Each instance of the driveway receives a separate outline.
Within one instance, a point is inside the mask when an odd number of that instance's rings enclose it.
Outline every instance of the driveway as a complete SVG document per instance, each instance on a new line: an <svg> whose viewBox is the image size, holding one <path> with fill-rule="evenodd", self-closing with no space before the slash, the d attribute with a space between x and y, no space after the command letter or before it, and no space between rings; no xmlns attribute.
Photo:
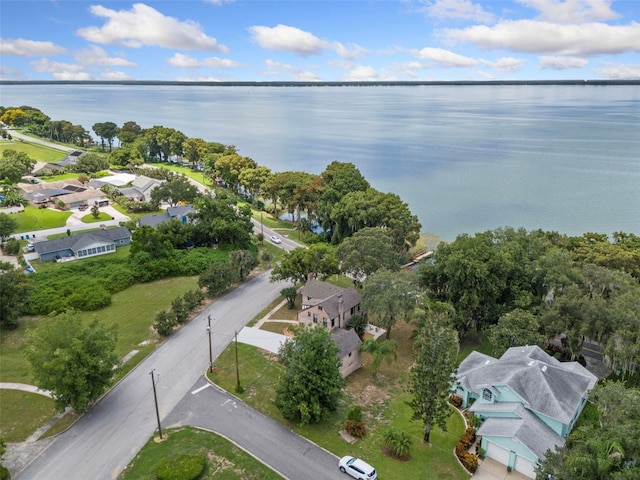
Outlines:
<svg viewBox="0 0 640 480"><path fill-rule="evenodd" d="M477 470L471 478L474 480L532 480L528 477L518 472L508 472L506 466L490 458L481 459Z"/></svg>

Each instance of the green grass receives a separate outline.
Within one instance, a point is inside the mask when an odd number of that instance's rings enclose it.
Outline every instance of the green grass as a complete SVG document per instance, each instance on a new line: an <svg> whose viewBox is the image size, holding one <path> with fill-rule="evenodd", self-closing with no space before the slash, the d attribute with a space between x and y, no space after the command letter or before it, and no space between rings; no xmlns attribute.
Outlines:
<svg viewBox="0 0 640 480"><path fill-rule="evenodd" d="M24 152L31 158L34 160L44 162L54 162L62 159L67 155L63 151L39 145L26 142L0 140L0 156L6 149L12 149L18 152Z"/></svg>
<svg viewBox="0 0 640 480"><path fill-rule="evenodd" d="M24 212L13 214L12 217L18 224L16 232L37 232L38 230L54 228L64 227L68 218L72 215L72 212L62 212L49 209L41 209L31 206L26 206Z"/></svg>
<svg viewBox="0 0 640 480"><path fill-rule="evenodd" d="M183 174L189 178L203 185L210 187L212 186L212 183L204 176L203 172L195 171L188 167L180 166L176 164L162 163L151 163L151 165L159 168L163 168L174 172Z"/></svg>
<svg viewBox="0 0 640 480"><path fill-rule="evenodd" d="M9 442L20 442L24 441L38 428L49 420L56 413L55 406L53 399L38 394L16 390L0 389L0 437Z"/></svg>
<svg viewBox="0 0 640 480"><path fill-rule="evenodd" d="M82 222L87 224L92 223L103 222L112 219L111 215L107 215L109 214L103 212L99 212L99 214L96 218L94 215L90 213L86 215L84 215L81 219Z"/></svg>
<svg viewBox="0 0 640 480"><path fill-rule="evenodd" d="M374 382L371 376L369 357L363 357L364 367L347 378L346 394L337 411L320 424L301 427L285 420L274 405L276 383L282 368L275 355L244 344L238 344L239 369L240 383L244 390L242 394L234 393L249 404L324 448L339 456L349 454L361 456L377 468L380 478L403 480L410 478L423 478L426 471L430 473L429 478L465 480L470 477L459 465L453 453L453 448L464 431L464 420L452 407L447 432L435 429L431 432L431 445L422 444L424 424L411 420L411 411L406 402L409 398L405 392L407 373L411 361L409 337L413 327L405 324L395 326L392 337L398 341L401 349L398 360L392 365L383 364L380 370L381 376ZM408 433L414 440L411 461L401 462L387 457L380 449L386 429L391 424ZM217 372L208 374L213 381L228 391L236 392L235 346L231 344L216 360L218 367ZM344 426L347 412L352 405L359 405L363 408L367 430L366 436L352 445L340 439L338 433Z"/></svg>
<svg viewBox="0 0 640 480"><path fill-rule="evenodd" d="M138 345L145 340L155 343L155 337L150 326L154 323L156 313L162 309L168 309L172 301L197 285L197 277L182 277L162 280L145 284L135 285L124 291L113 295L111 305L96 312L81 312L77 314L86 322L95 317L104 322L116 324L118 329L118 341L116 349L118 356L123 357L134 349L149 353L149 349ZM11 331L3 331L0 346L0 381L33 384L30 365L24 355L27 348L27 332L45 318L37 317L22 317L18 329ZM140 353L128 362L128 366L136 364L144 358Z"/></svg>
<svg viewBox="0 0 640 480"><path fill-rule="evenodd" d="M75 180L79 177L79 173L71 172L67 172L69 173L65 173L54 175L40 177L41 180L48 183L64 180L68 180L72 179Z"/></svg>
<svg viewBox="0 0 640 480"><path fill-rule="evenodd" d="M167 436L163 441L157 442L152 439L148 442L117 479L122 480L156 480L155 470L161 462L185 454L201 454L206 456L208 460L206 468L201 480L219 479L224 480L238 479L249 480L276 480L282 477L243 450L219 435L209 432L189 427L184 427L162 431Z"/></svg>

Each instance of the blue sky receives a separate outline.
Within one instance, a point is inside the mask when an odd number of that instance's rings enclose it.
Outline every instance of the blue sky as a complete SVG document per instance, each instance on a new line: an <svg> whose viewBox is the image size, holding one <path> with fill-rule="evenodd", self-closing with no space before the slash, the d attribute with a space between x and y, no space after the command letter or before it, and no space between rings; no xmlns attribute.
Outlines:
<svg viewBox="0 0 640 480"><path fill-rule="evenodd" d="M317 81L436 81L483 80L640 79L640 0L288 0L175 0L134 2L57 0L53 1L0 0L0 80Z"/></svg>

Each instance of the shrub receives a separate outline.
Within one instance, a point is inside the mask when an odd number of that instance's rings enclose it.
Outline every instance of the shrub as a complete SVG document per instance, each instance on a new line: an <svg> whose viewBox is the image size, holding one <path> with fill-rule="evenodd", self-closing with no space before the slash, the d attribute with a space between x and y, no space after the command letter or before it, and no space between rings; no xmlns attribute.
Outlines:
<svg viewBox="0 0 640 480"><path fill-rule="evenodd" d="M20 249L20 243L17 239L13 238L10 238L6 241L4 249L6 254L9 255L16 255L19 253Z"/></svg>
<svg viewBox="0 0 640 480"><path fill-rule="evenodd" d="M159 480L196 480L202 477L207 464L205 455L182 455L173 459L167 460L159 464L156 470L156 478Z"/></svg>
<svg viewBox="0 0 640 480"><path fill-rule="evenodd" d="M171 313L175 318L178 323L184 323L189 317L190 309L188 309L182 297L176 297L173 301L171 307Z"/></svg>
<svg viewBox="0 0 640 480"><path fill-rule="evenodd" d="M154 324L154 327L158 334L165 336L169 336L173 330L176 325L176 321L175 316L170 313L165 311L160 311L156 316L156 320Z"/></svg>
<svg viewBox="0 0 640 480"><path fill-rule="evenodd" d="M412 437L405 432L395 427L391 427L384 435L384 444L391 453L399 457L405 457L410 455L413 441Z"/></svg>
<svg viewBox="0 0 640 480"><path fill-rule="evenodd" d="M188 309L191 310L195 309L197 306L201 305L204 300L204 295L202 291L198 289L194 289L186 292L183 296L183 300Z"/></svg>
<svg viewBox="0 0 640 480"><path fill-rule="evenodd" d="M347 419L359 422L363 422L363 418L362 407L360 406L354 406L349 410L347 415Z"/></svg>
<svg viewBox="0 0 640 480"><path fill-rule="evenodd" d="M455 450L456 455L467 470L472 473L476 471L478 466L478 456L468 452L469 447L473 444L476 438L475 428L470 427L465 430L465 432L456 445Z"/></svg>
<svg viewBox="0 0 640 480"><path fill-rule="evenodd" d="M450 395L449 399L452 404L457 408L460 408L462 404L462 399L460 396L456 395Z"/></svg>
<svg viewBox="0 0 640 480"><path fill-rule="evenodd" d="M363 422L354 420L348 420L346 423L345 429L348 433L354 437L359 438L363 438L366 433L366 426Z"/></svg>

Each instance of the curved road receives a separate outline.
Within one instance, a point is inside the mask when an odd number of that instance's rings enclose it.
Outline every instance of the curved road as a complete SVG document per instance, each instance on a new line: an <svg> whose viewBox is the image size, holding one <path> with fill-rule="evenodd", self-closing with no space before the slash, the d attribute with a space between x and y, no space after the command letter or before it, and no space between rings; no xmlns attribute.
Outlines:
<svg viewBox="0 0 640 480"><path fill-rule="evenodd" d="M217 301L175 333L97 403L70 429L58 437L32 462L15 477L21 480L59 479L72 480L87 480L115 479L152 435L157 428L150 372L154 370L159 376L156 384L160 416L163 420L193 387L209 364L208 336L205 329L207 316L211 314L213 356L217 357L230 342L235 332L239 330L277 296L284 285L269 283L269 271L244 284Z"/></svg>

